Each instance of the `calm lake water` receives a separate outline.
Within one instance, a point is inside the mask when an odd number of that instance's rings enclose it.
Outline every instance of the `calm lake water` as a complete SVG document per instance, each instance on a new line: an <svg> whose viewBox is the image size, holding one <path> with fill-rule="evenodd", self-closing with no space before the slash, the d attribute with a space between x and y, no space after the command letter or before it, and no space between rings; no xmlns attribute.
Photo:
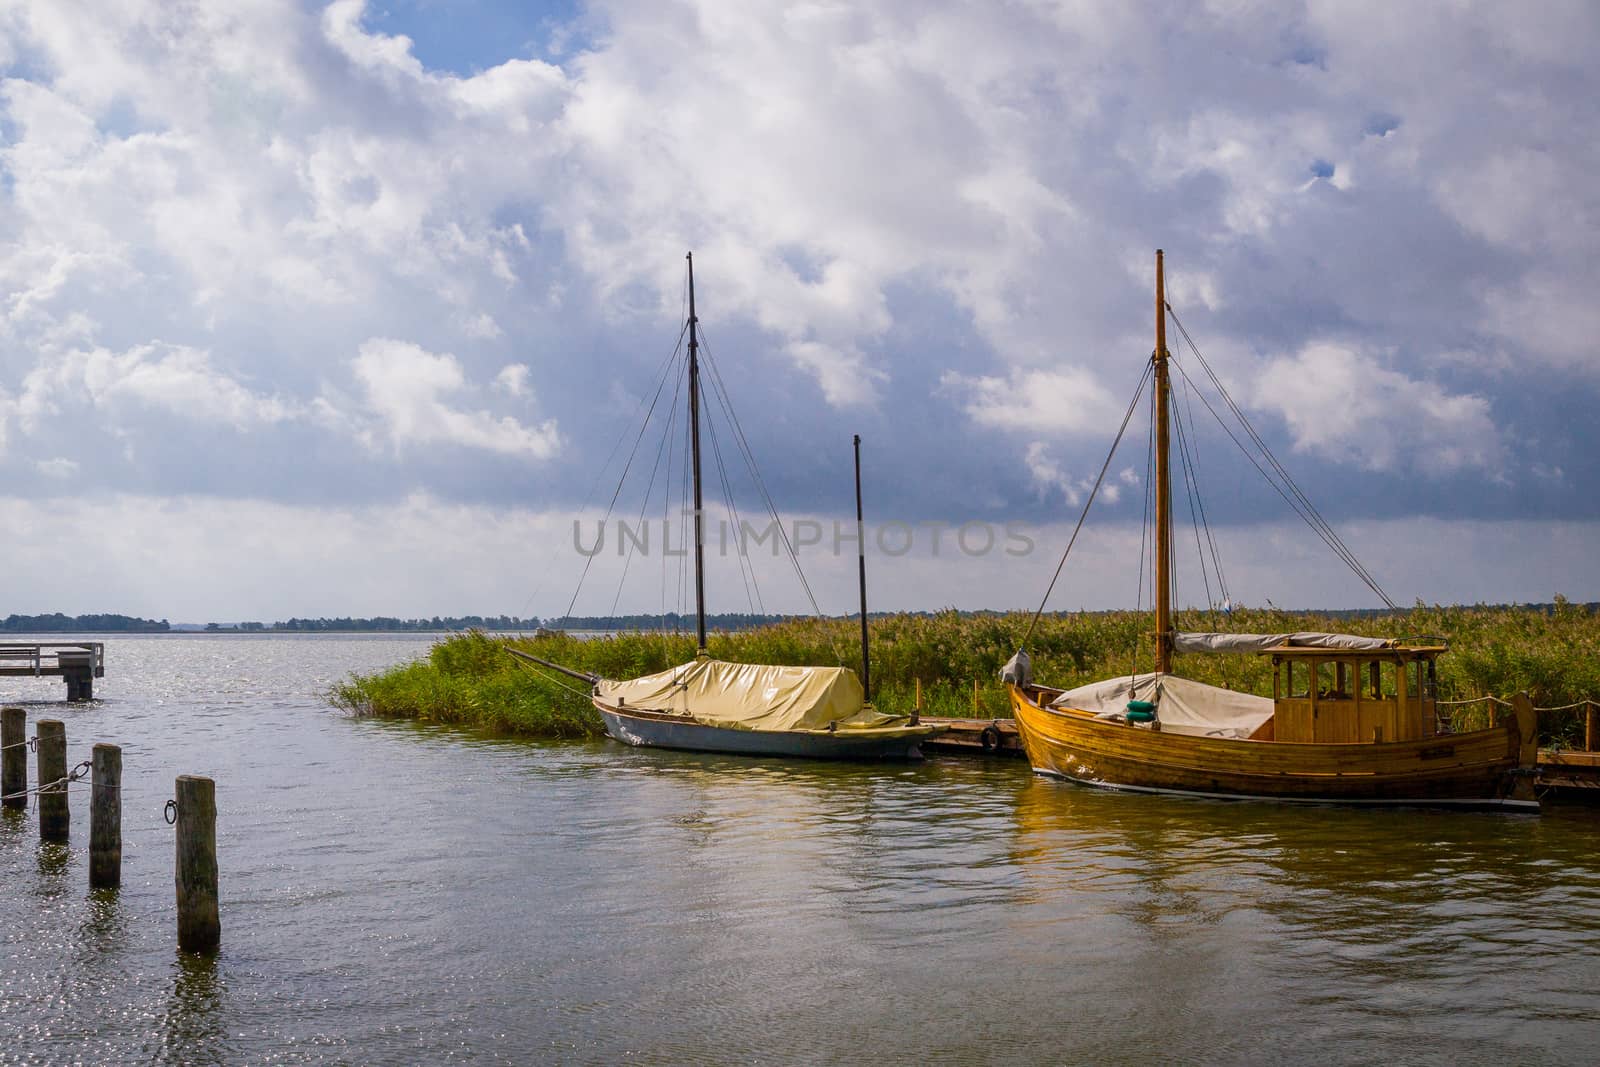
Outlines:
<svg viewBox="0 0 1600 1067"><path fill-rule="evenodd" d="M614 743L515 743L345 717L319 700L331 681L425 653L428 637L111 637L97 703L67 707L60 681L0 681L38 717L65 719L73 764L98 740L124 747L124 888L96 895L87 891L88 789L73 795L71 846L41 846L34 812L0 823L0 1063L841 1063L919 1061L938 1063L1595 1062L1600 1036L1600 809L1560 808L1541 817L1277 807L1108 794L1034 778L1021 763L936 758L917 766L787 764L631 750ZM161 813L180 772L216 778L223 948L213 960L176 952L172 833Z"/></svg>

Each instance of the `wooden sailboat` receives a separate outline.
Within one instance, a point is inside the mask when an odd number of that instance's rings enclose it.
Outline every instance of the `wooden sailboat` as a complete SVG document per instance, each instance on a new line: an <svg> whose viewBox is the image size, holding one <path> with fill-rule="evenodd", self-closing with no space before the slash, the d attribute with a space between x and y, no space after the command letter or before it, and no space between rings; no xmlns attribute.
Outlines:
<svg viewBox="0 0 1600 1067"><path fill-rule="evenodd" d="M849 759L920 759L920 741L942 729L909 717L884 714L868 702L869 691L849 668L742 664L713 660L708 655L704 589L704 522L701 471L699 337L691 254L688 258L688 402L693 509L694 579L698 652L694 661L656 674L624 680L585 677L592 685L592 701L612 738L631 745L762 756ZM867 663L864 562L861 570L864 669ZM859 455L857 451L857 507L860 520Z"/></svg>
<svg viewBox="0 0 1600 1067"><path fill-rule="evenodd" d="M1400 641L1327 634L1236 635L1176 633L1172 607L1173 542L1168 420L1169 393L1162 252L1156 252L1156 336L1152 372L1155 391L1155 672L1115 679L1068 691L1033 683L1022 656L1009 665L1008 689L1017 728L1035 771L1096 786L1219 797L1376 804L1399 803L1538 810L1531 786L1536 743L1534 711L1523 697L1504 721L1485 729L1454 734L1436 718L1436 658L1447 650L1442 640ZM1271 699L1201 684L1171 673L1174 652L1268 655L1274 665Z"/></svg>

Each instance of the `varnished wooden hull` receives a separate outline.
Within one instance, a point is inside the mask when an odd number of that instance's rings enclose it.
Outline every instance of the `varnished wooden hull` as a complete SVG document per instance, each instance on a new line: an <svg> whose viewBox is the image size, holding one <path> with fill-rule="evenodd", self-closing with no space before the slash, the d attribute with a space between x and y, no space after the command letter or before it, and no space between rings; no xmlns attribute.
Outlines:
<svg viewBox="0 0 1600 1067"><path fill-rule="evenodd" d="M1488 730L1402 742L1345 744L1297 743L1200 737L1143 729L1043 706L1020 688L1009 687L1016 725L1035 771L1098 786L1232 798L1256 798L1307 802L1435 804L1537 810L1537 802L1512 797L1521 760L1522 734L1514 721Z"/></svg>
<svg viewBox="0 0 1600 1067"><path fill-rule="evenodd" d="M621 709L593 701L611 737L629 745L763 757L852 760L921 760L920 742L941 730L937 727L903 727L829 733L818 731L761 731L732 729L702 724L681 716Z"/></svg>

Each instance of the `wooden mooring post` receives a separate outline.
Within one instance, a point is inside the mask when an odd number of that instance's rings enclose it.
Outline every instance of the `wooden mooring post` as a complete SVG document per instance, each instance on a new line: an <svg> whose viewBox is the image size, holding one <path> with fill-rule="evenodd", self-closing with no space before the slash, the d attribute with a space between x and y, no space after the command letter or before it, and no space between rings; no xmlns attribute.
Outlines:
<svg viewBox="0 0 1600 1067"><path fill-rule="evenodd" d="M1588 699L1585 703L1585 752L1595 752L1596 702Z"/></svg>
<svg viewBox="0 0 1600 1067"><path fill-rule="evenodd" d="M7 808L24 809L28 806L27 785L26 711L20 707L6 707L0 713L0 765L0 804Z"/></svg>
<svg viewBox="0 0 1600 1067"><path fill-rule="evenodd" d="M192 952L210 952L220 943L220 923L218 907L218 872L216 858L216 815L214 781L205 777L182 775L176 779L175 795L176 853L176 884L178 915L178 937L180 949Z"/></svg>
<svg viewBox="0 0 1600 1067"><path fill-rule="evenodd" d="M37 724L37 760L39 816L39 833L42 841L65 842L69 839L70 815L68 800L67 765L65 724L57 720L40 720Z"/></svg>
<svg viewBox="0 0 1600 1067"><path fill-rule="evenodd" d="M108 744L97 744L93 747L89 873L90 888L112 888L120 885L121 852L120 824L121 810L120 788L121 782L121 747Z"/></svg>

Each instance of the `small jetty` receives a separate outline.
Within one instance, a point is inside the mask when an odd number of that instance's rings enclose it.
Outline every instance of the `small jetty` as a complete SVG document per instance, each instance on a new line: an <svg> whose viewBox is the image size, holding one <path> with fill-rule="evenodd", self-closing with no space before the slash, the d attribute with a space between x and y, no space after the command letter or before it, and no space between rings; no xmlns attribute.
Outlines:
<svg viewBox="0 0 1600 1067"><path fill-rule="evenodd" d="M960 718L922 717L921 722L925 725L945 727L944 731L922 742L921 747L928 752L951 754L1020 757L1025 756L1014 720L1007 718Z"/></svg>
<svg viewBox="0 0 1600 1067"><path fill-rule="evenodd" d="M73 642L69 643L0 643L0 677L61 677L66 681L68 703L93 700L93 681L104 676L104 642Z"/></svg>

